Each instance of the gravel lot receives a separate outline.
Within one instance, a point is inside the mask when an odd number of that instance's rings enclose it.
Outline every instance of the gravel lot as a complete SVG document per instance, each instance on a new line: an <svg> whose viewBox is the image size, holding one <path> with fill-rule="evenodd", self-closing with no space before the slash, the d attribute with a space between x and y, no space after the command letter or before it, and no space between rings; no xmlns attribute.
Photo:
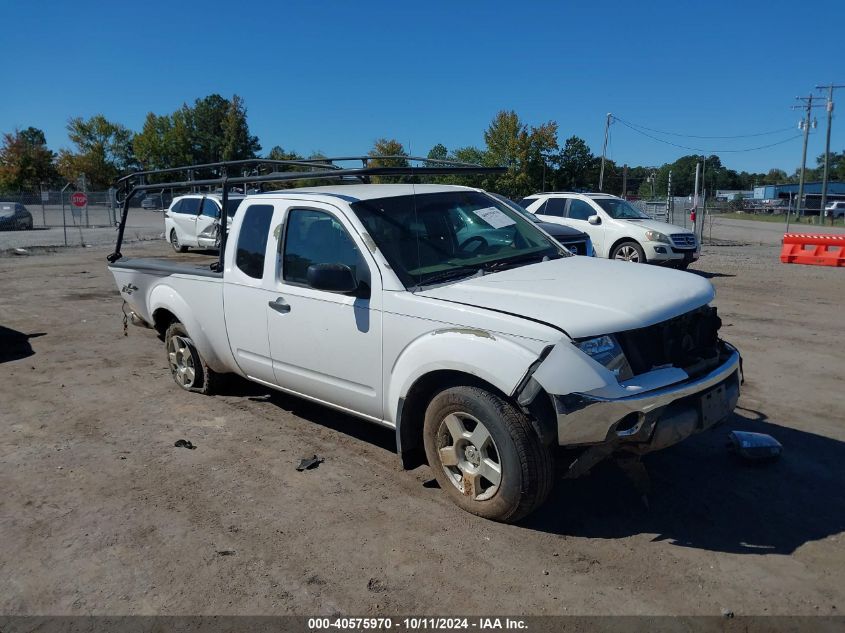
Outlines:
<svg viewBox="0 0 845 633"><path fill-rule="evenodd" d="M645 459L653 483L648 510L614 464L603 465L585 480L559 482L548 505L519 526L497 525L460 512L435 488L426 486L429 470L399 471L390 431L240 381L224 396L207 397L180 392L169 376L162 345L151 332L134 327L123 337L120 302L104 259L110 248L96 247L0 258L0 532L0 614L717 614L839 614L845 609L845 468L845 393L842 388L845 270L780 264L777 246L710 246L694 269L716 285L724 336L744 353L746 380L740 406L727 425ZM746 466L727 456L724 445L728 428L768 432L784 443L784 458L769 466ZM123 253L166 253L164 241L126 246ZM326 460L315 471L295 472L299 459L316 453ZM194 442L196 451L173 447L180 437ZM27 335L28 342L12 345L14 331Z"/></svg>

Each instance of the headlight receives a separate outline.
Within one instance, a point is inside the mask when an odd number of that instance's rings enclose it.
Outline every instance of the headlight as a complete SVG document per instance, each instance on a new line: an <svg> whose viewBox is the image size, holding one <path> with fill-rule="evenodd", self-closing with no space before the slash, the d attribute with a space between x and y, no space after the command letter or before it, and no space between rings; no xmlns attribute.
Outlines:
<svg viewBox="0 0 845 633"><path fill-rule="evenodd" d="M666 243L670 243L669 238L664 234L658 231L648 230L645 234L646 240L650 241Z"/></svg>
<svg viewBox="0 0 845 633"><path fill-rule="evenodd" d="M609 334L584 340L574 343L580 350L605 367L621 382L633 376L632 370L622 349L614 337Z"/></svg>

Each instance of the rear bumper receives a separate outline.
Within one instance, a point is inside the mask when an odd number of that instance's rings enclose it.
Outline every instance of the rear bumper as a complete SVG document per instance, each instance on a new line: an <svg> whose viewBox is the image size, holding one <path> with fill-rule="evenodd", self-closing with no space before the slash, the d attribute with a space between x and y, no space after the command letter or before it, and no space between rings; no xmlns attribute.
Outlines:
<svg viewBox="0 0 845 633"><path fill-rule="evenodd" d="M626 447L643 453L667 447L720 422L732 412L739 398L740 372L740 354L732 346L725 344L721 364L704 376L627 398L608 399L582 394L571 394L564 396L551 396L557 417L558 443L563 446L572 446L609 443L631 445Z"/></svg>

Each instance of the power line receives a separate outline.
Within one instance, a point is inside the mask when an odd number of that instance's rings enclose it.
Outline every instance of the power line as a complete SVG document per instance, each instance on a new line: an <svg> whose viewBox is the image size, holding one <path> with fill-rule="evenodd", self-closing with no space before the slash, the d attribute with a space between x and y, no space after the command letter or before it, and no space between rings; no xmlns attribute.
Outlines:
<svg viewBox="0 0 845 633"><path fill-rule="evenodd" d="M798 134L776 142L756 147L736 149L710 149L687 146L676 143L654 136L628 124L627 122L614 116L615 120L632 130L655 141L683 149L704 153L718 154L723 153L738 153L756 151L769 148L786 143L801 137L802 135Z"/></svg>
<svg viewBox="0 0 845 633"><path fill-rule="evenodd" d="M621 122L629 127L638 128L652 132L665 135L689 138L704 139L731 139L748 138L772 135L782 133L791 130L792 126L771 131L747 134L721 136L717 135L707 136L709 135L699 135L685 134L665 131L622 120L614 115L613 119Z"/></svg>

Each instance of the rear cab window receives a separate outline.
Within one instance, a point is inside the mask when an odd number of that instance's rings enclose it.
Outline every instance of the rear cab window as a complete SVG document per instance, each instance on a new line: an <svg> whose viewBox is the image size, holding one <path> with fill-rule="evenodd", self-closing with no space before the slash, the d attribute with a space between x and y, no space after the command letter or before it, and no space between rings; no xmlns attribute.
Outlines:
<svg viewBox="0 0 845 633"><path fill-rule="evenodd" d="M235 264L243 273L252 278L257 279L263 279L264 265L267 245L274 207L267 204L255 204L249 206L245 211L237 241L235 259Z"/></svg>

